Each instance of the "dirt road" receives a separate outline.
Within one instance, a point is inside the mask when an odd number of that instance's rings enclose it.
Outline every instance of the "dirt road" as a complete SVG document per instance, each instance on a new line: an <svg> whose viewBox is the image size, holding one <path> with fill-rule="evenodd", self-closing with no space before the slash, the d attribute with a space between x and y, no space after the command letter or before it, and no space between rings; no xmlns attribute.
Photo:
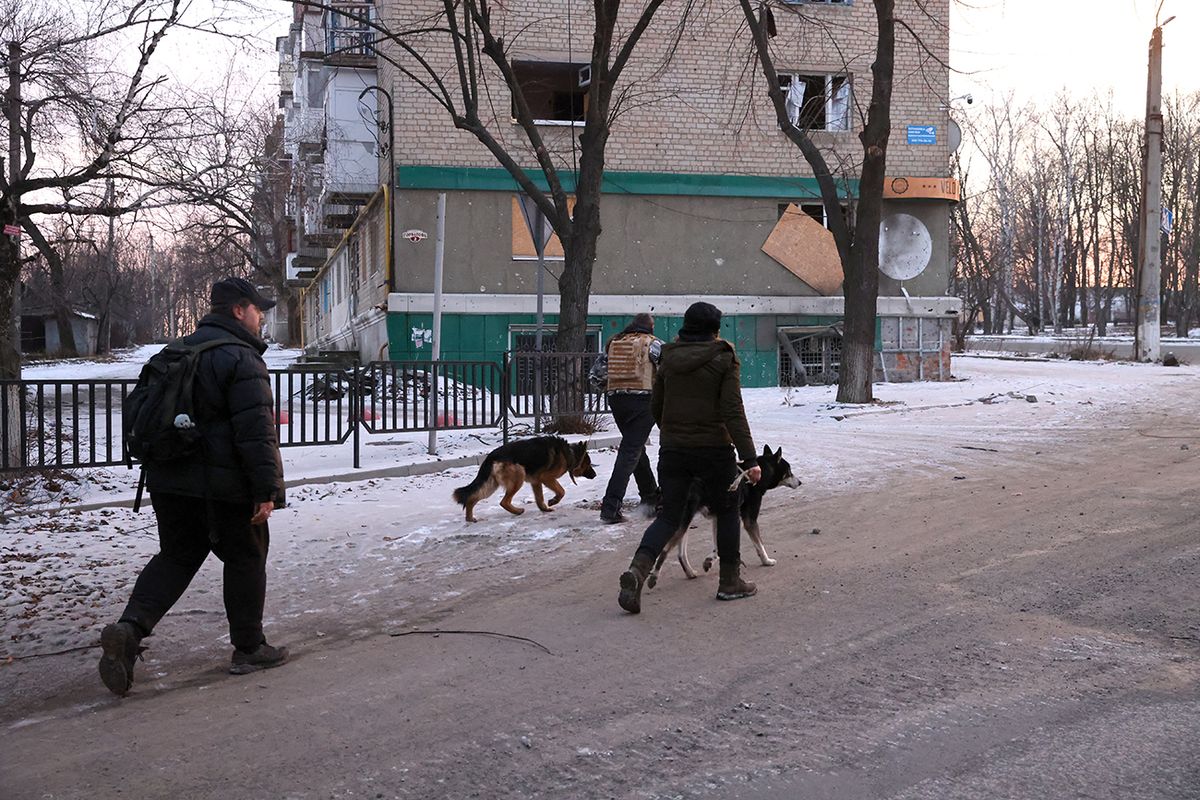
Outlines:
<svg viewBox="0 0 1200 800"><path fill-rule="evenodd" d="M760 596L731 604L714 601L715 575L691 581L668 569L636 618L620 613L615 602L616 582L641 532L633 525L600 546L573 548L571 540L470 570L422 608L417 589L396 585L393 602L406 608L402 624L387 610L387 592L347 623L329 617L288 631L296 660L284 668L238 679L221 673L220 664L175 672L161 681L146 673L125 701L104 696L93 678L95 652L47 659L43 696L28 680L0 723L0 796L7 798L806 798L1200 798L1200 426L1195 421L1196 382L1163 389L1170 402L1126 408L1043 445L1015 430L939 469L898 471L870 489L806 494L802 505L769 505L762 524L779 565L746 569ZM436 587L439 578L433 561L413 580Z"/></svg>

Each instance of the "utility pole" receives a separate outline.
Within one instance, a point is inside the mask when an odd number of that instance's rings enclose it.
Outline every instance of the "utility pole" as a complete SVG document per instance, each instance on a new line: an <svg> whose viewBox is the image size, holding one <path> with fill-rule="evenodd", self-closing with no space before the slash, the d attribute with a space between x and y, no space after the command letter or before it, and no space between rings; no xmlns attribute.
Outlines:
<svg viewBox="0 0 1200 800"><path fill-rule="evenodd" d="M1142 199L1142 211L1140 223L1137 322L1135 333L1135 348L1137 361L1152 362L1160 361L1160 296L1161 274L1161 200L1163 118L1161 108L1162 62L1162 28L1175 18L1171 17L1160 25L1156 23L1150 40Z"/></svg>
<svg viewBox="0 0 1200 800"><path fill-rule="evenodd" d="M439 425L438 371L441 353L442 297L446 210L446 193L439 193L437 204L436 237L434 280L434 300L432 330L432 347L430 369L428 374L431 387L433 414L430 423L428 450L429 455L437 455L437 429Z"/></svg>

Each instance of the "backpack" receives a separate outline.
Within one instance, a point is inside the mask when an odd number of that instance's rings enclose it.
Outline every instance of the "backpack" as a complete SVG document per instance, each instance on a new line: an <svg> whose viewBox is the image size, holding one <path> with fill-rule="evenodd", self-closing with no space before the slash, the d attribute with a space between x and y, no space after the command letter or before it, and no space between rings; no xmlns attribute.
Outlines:
<svg viewBox="0 0 1200 800"><path fill-rule="evenodd" d="M652 352L657 341L653 334L640 333L622 334L610 340L607 349L607 391L648 392L653 388L655 358Z"/></svg>
<svg viewBox="0 0 1200 800"><path fill-rule="evenodd" d="M128 461L137 458L141 462L169 461L187 457L196 453L201 443L201 434L196 425L194 410L194 380L201 352L223 345L251 346L247 343L231 338L220 338L197 344L187 344L180 340L169 344L151 358L142 369L137 384L124 401L123 432Z"/></svg>

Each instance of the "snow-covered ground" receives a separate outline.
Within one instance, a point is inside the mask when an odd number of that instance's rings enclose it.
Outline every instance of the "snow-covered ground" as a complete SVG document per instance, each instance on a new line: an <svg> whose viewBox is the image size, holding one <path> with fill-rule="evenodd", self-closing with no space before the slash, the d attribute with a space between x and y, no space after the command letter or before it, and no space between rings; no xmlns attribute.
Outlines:
<svg viewBox="0 0 1200 800"><path fill-rule="evenodd" d="M101 359L85 358L36 362L22 366L22 380L84 380L125 378L136 379L142 367L150 357L163 348L164 344L149 344L115 351L112 355ZM284 348L273 342L264 353L264 358L269 368L281 368L290 365L301 355L301 351L293 348Z"/></svg>
<svg viewBox="0 0 1200 800"><path fill-rule="evenodd" d="M805 498L868 491L911 476L967 474L974 465L1011 464L1014 470L1033 459L1068 465L1071 437L1123 424L1159 402L1186 407L1200 397L1200 368L1094 362L1034 361L955 356L951 383L877 384L874 407L837 405L834 387L746 389L746 408L757 445L779 447L805 485L771 493L767 506L803 505ZM517 496L528 512L515 518L498 507L498 495L479 506L480 523L470 526L449 494L474 476L474 466L425 475L301 486L289 491L289 506L273 514L267 630L323 634L323 627L401 623L433 598L445 600L489 582L522 579L547 555L569 551L579 557L613 548L641 519L618 527L599 524L598 507L615 451L608 447L593 454L599 478L567 486L566 500L551 514L539 514L527 489ZM99 626L118 615L141 565L157 550L153 514L115 507L79 513L69 510L16 517L0 524L0 661L94 643ZM168 620L192 620L183 625L161 625L160 637L190 628L192 648L225 645L219 565L211 559ZM362 449L364 469L427 461L427 433L367 437ZM136 474L122 469L82 471L58 493L69 502L131 495ZM349 445L284 450L285 470L289 478L350 473ZM440 434L440 457L485 453L501 442L498 430ZM78 364L31 367L28 375L133 374L136 363ZM16 505L4 493L6 510Z"/></svg>

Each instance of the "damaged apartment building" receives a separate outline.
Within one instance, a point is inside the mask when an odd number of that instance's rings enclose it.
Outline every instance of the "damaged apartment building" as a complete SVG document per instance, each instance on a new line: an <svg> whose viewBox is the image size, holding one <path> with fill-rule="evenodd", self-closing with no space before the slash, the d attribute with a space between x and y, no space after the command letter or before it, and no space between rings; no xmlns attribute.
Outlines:
<svg viewBox="0 0 1200 800"><path fill-rule="evenodd" d="M674 337L686 307L700 298L725 311L722 335L738 347L746 386L794 385L835 379L840 355L841 269L810 165L779 129L738 6L695 4L685 26L678 25L685 3L667 2L649 28L621 79L634 89L616 120L607 146L598 250L591 286L587 347L598 350L640 310L654 313L661 338ZM405 61L398 47L332 11L298 10L292 38L313 37L292 47L284 109L304 103L324 116L322 181L341 170L339 152L353 152L361 184L355 196L314 186L297 211L296 279L305 285L304 328L308 348L356 350L365 359L428 359L433 318L436 211L438 194L446 193L441 358L499 361L505 351L531 349L535 322L537 260L513 178L472 134L459 130L428 90L392 64ZM899 0L898 11L916 34L898 27L891 132L883 214L877 332L878 380L949 379L950 326L960 303L949 295L949 213L959 188L950 177L950 155L957 143L948 94L948 0L925 2L921 13L910 0ZM780 83L796 107L794 115L836 173L846 203L853 204L876 34L873 4L865 0L776 2L777 35L772 41ZM569 193L572 187L589 77L592 4L547 0L492 7L520 83ZM497 73L487 73L487 125L544 188L545 182L512 115L509 91ZM443 7L433 0L393 0L380 7L348 5L358 15L387 20L392 29L421 28ZM546 349L552 349L563 249L553 237L546 248ZM348 68L336 64L348 35L361 37L361 58ZM453 52L426 52L457 92ZM316 81L302 98L298 88L307 56ZM387 57L369 60L371 46ZM359 138L350 148L346 130Z"/></svg>

